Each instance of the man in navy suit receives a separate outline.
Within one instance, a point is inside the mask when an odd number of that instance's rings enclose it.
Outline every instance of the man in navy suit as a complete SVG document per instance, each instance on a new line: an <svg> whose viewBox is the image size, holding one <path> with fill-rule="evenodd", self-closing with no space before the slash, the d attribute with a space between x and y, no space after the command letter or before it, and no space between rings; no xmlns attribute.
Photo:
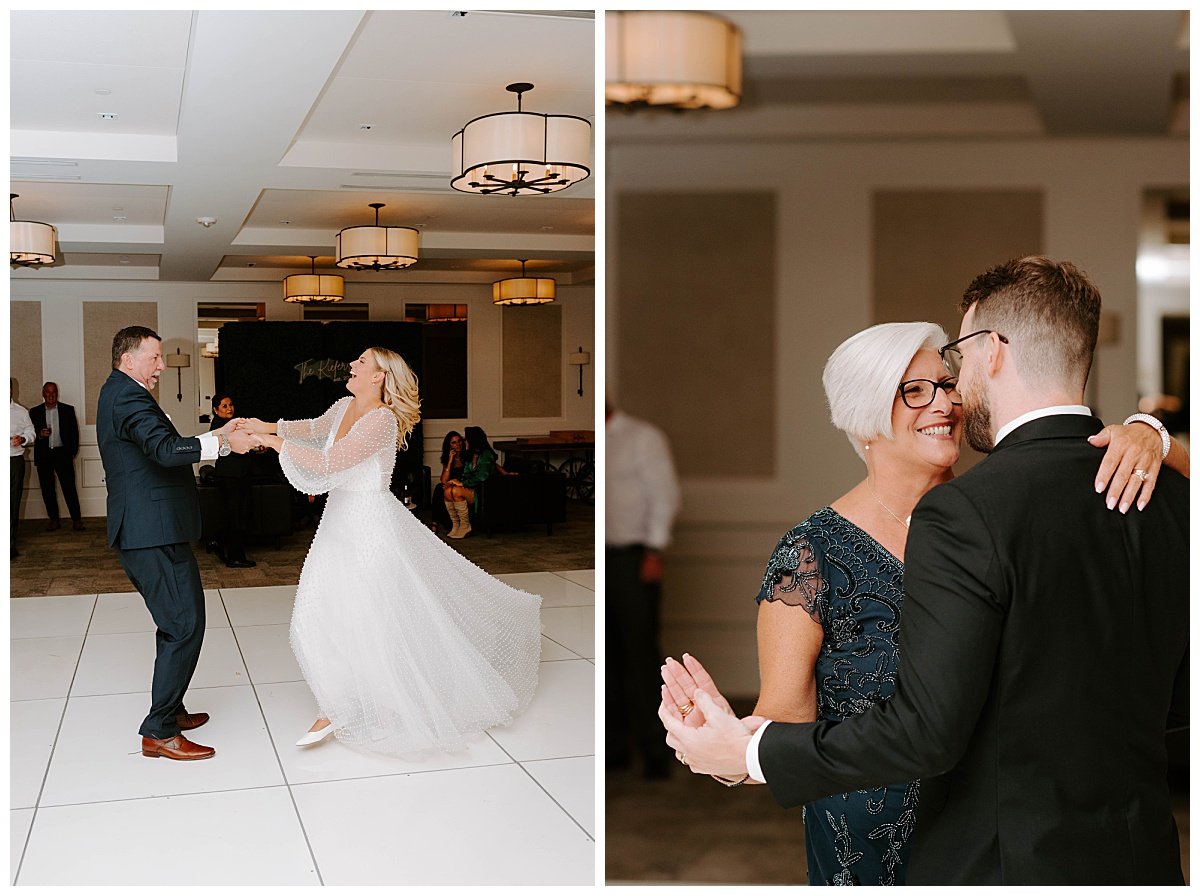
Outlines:
<svg viewBox="0 0 1200 896"><path fill-rule="evenodd" d="M198 660L205 628L204 598L198 567L189 543L201 536L201 515L191 464L251 448L249 434L236 430L236 422L198 437L182 437L150 393L164 368L160 337L147 327L128 327L115 334L112 349L112 372L100 391L97 412L97 437L106 477L108 544L117 548L122 566L145 601L158 629L151 709L140 729L143 755L181 760L206 759L216 750L190 742L182 733L205 724L208 713L187 713L183 701Z"/></svg>
<svg viewBox="0 0 1200 896"><path fill-rule="evenodd" d="M62 489L67 508L76 531L84 530L75 481L74 460L79 448L79 431L74 408L58 401L59 391L56 382L46 382L42 391L44 403L30 409L29 414L35 429L34 461L49 522L47 529L51 531L60 529L59 510L55 487L56 476Z"/></svg>

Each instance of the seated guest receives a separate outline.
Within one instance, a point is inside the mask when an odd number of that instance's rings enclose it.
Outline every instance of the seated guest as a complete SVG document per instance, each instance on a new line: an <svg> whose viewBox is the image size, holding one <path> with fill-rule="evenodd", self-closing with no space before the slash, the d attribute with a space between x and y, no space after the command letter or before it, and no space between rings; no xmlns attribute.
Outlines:
<svg viewBox="0 0 1200 896"><path fill-rule="evenodd" d="M444 438L440 457L442 468L439 482L434 486L432 500L432 510L433 520L430 526L434 532L438 532L439 524L449 532L455 526L445 502L447 498L446 488L451 480L461 477L464 464L462 435L452 429Z"/></svg>
<svg viewBox="0 0 1200 896"><path fill-rule="evenodd" d="M443 490L447 497L444 503L455 526L448 534L451 538L464 538L471 530L469 501L477 512L479 508L477 489L495 471L497 455L490 445L483 429L474 426L465 428L465 442L466 458L461 476L447 480L448 488Z"/></svg>
<svg viewBox="0 0 1200 896"><path fill-rule="evenodd" d="M214 480L220 492L221 520L216 536L210 546L229 568L252 568L257 564L246 557L244 543L250 512L250 484L253 461L250 453L240 454L233 453L215 460ZM212 398L213 416L209 430L219 429L235 417L235 407L232 397L227 393L216 393Z"/></svg>

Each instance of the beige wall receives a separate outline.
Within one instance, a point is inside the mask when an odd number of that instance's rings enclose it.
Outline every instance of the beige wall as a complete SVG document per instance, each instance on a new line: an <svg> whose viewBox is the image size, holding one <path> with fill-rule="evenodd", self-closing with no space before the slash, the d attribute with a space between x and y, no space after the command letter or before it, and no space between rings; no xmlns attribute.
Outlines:
<svg viewBox="0 0 1200 896"><path fill-rule="evenodd" d="M1077 262L1099 283L1107 310L1120 318L1118 342L1100 349L1095 410L1108 421L1121 419L1135 407L1137 316L1135 266L1143 190L1188 183L1188 147L1185 141L1164 139L822 142L738 142L721 141L610 145L607 152L608 291L621 291L621 261L613 251L621 191L690 191L702 183L705 189L774 192L777 210L775 288L777 299L773 330L777 473L765 479L684 477L683 505L668 558L664 610L664 649L675 653L686 649L705 660L731 693L756 694L755 595L768 556L783 531L852 487L864 472L843 435L830 426L819 383L825 359L844 338L873 323L873 201L885 191L996 191L1040 194L1042 206L1042 249L1049 255ZM629 386L620 357L624 323L612 301L606 307L609 385L618 396ZM725 433L725 450L746 473L755 468L756 434L734 429ZM665 347L674 363L691 365L686 339ZM730 351L749 357L757 348L753 341L730 345Z"/></svg>
<svg viewBox="0 0 1200 896"><path fill-rule="evenodd" d="M86 324L85 303L94 311L93 303L150 303L156 307L157 329L164 341L164 351L174 353L176 347L193 356L193 366L182 370L184 402L176 401L176 371L167 370L158 390L160 403L182 434L189 435L208 430L196 418L210 409L196 407L197 383L196 311L199 302L228 301L265 302L269 320L300 320L301 306L285 303L279 283L196 283L109 281L60 281L11 278L10 287L13 302L32 302L40 305L42 362L45 374L59 383L62 401L84 408L85 346L93 341ZM490 284L460 284L378 285L348 283L347 301L369 303L373 320L398 319L406 302L447 302L468 304L468 395L469 419L429 421L425 429L426 464L435 465L444 432L469 425L481 425L493 440L546 433L552 429L594 429L594 366L585 367L584 397L576 395L578 374L566 359L580 345L595 355L593 287L559 285L558 296L561 318L560 415L552 417L504 417L502 407L504 339L501 308L492 304ZM95 409L84 409L81 421L81 449L77 465L82 510L85 516L104 516L106 495L92 417ZM44 518L45 512L34 482L28 483L23 513L28 518ZM22 404L38 404L22 385ZM94 338L111 341L112 332Z"/></svg>

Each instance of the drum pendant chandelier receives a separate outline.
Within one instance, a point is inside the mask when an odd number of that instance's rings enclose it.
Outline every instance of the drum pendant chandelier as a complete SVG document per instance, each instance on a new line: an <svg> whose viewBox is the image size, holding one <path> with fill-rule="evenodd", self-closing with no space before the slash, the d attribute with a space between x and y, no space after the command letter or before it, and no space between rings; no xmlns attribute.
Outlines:
<svg viewBox="0 0 1200 896"><path fill-rule="evenodd" d="M471 120L452 139L452 188L463 192L507 195L545 194L562 190L590 176L591 123L587 119L569 115L555 115L522 111L522 94L534 88L532 83L520 82L507 85L506 90L517 94L517 111L485 115Z"/></svg>
<svg viewBox="0 0 1200 896"><path fill-rule="evenodd" d="M709 13L681 11L606 11L605 16L606 40L606 104L618 108L660 107L684 110L707 108L728 109L739 104L742 92L741 32L733 23Z"/></svg>
<svg viewBox="0 0 1200 896"><path fill-rule="evenodd" d="M316 275L315 270L315 256L309 256L311 260L311 273L307 275L301 274L287 276L283 282L286 303L330 303L343 301L345 291L345 279L340 275Z"/></svg>
<svg viewBox="0 0 1200 896"><path fill-rule="evenodd" d="M526 260L521 259L521 277L503 279L493 282L493 304L498 305L513 305L542 304L554 302L556 294L556 281L552 278L527 278L525 271Z"/></svg>
<svg viewBox="0 0 1200 896"><path fill-rule="evenodd" d="M18 221L15 217L14 201L20 194L10 194L10 264L14 267L37 267L54 264L56 258L55 251L57 232L54 226L46 223L30 221Z"/></svg>
<svg viewBox="0 0 1200 896"><path fill-rule="evenodd" d="M419 251L419 232L412 227L388 226L379 226L379 209L385 207L385 203L370 203L368 207L375 209L375 225L345 227L337 235L335 242L336 267L358 270L400 270L417 263Z"/></svg>

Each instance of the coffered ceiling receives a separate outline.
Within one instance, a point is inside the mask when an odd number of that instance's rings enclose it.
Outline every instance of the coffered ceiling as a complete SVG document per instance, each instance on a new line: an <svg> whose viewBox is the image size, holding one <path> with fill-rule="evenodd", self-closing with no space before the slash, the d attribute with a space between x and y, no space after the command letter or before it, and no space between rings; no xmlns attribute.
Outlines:
<svg viewBox="0 0 1200 896"><path fill-rule="evenodd" d="M482 282L519 269L518 258L566 283L593 283L595 177L546 196L476 196L450 189L451 136L473 117L516 108L507 84L524 80L536 85L524 98L524 109L595 118L594 14L560 12L236 11L10 12L11 192L19 194L16 217L56 224L63 258L51 268L13 271L20 278L207 280L276 280L309 267L309 254L330 267L335 235L344 226L374 222L370 202L384 202L379 222L421 229L421 260L400 272L344 272L349 279L403 282Z"/></svg>

